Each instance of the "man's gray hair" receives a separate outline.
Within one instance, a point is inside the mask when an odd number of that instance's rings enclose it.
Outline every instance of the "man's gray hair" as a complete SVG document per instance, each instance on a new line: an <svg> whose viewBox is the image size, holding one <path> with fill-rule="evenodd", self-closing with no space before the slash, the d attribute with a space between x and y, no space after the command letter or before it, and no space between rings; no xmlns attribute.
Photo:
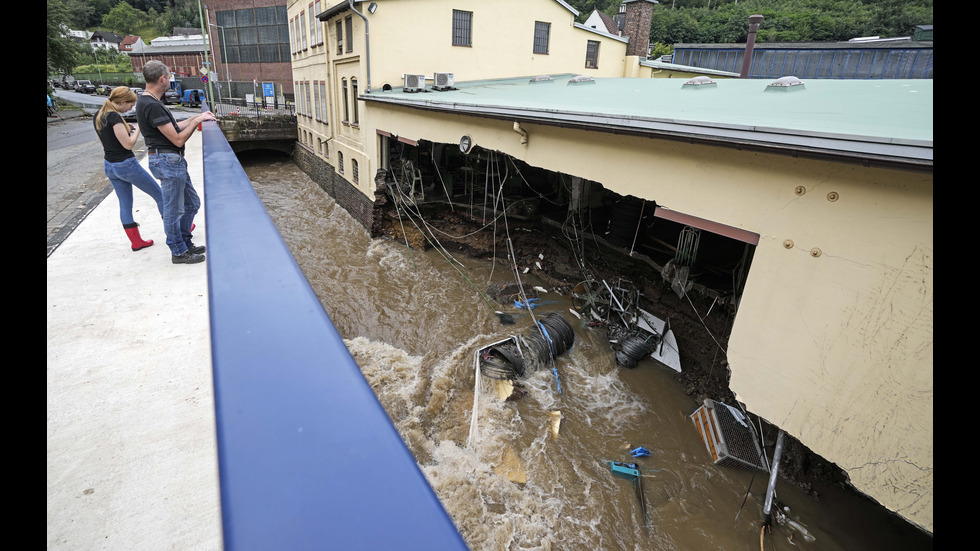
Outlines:
<svg viewBox="0 0 980 551"><path fill-rule="evenodd" d="M143 67L142 73L145 81L147 84L151 83L155 83L163 76L169 73L167 66L162 62L158 60L149 60Z"/></svg>

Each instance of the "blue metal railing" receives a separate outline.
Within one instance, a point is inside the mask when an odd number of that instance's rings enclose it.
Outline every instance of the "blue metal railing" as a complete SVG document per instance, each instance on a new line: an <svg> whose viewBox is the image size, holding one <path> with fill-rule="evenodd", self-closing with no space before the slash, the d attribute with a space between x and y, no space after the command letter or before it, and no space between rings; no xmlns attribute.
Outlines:
<svg viewBox="0 0 980 551"><path fill-rule="evenodd" d="M214 389L224 547L228 551L255 550L393 549L462 550L467 546L357 366L263 206L232 149L216 124L205 122L202 135L208 256L207 260Z"/></svg>

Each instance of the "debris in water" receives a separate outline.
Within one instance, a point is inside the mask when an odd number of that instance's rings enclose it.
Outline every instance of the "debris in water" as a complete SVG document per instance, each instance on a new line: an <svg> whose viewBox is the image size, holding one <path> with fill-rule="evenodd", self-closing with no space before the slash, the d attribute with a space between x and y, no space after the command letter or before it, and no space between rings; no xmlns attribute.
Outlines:
<svg viewBox="0 0 980 551"><path fill-rule="evenodd" d="M509 445L505 447L500 464L494 467L494 472L501 476L505 476L509 481L520 484L525 484L527 481L527 474L518 456Z"/></svg>
<svg viewBox="0 0 980 551"><path fill-rule="evenodd" d="M533 287L535 291L543 293L547 293L548 292L547 289L543 288L539 286L535 286Z"/></svg>
<svg viewBox="0 0 980 551"><path fill-rule="evenodd" d="M582 316L572 308L569 308L569 312L571 313L577 318L581 320L582 318Z"/></svg>
<svg viewBox="0 0 980 551"><path fill-rule="evenodd" d="M651 455L650 451L643 447L638 447L630 451L633 457L642 457Z"/></svg>
<svg viewBox="0 0 980 551"><path fill-rule="evenodd" d="M551 417L550 426L552 437L557 438L559 433L560 424L562 417L561 410L557 410L550 412Z"/></svg>
<svg viewBox="0 0 980 551"><path fill-rule="evenodd" d="M614 475L622 477L633 481L634 489L640 505L640 509L644 520L644 524L649 526L649 520L646 511L645 501L643 496L642 485L642 476L639 467L636 463L629 463L609 461L611 471Z"/></svg>

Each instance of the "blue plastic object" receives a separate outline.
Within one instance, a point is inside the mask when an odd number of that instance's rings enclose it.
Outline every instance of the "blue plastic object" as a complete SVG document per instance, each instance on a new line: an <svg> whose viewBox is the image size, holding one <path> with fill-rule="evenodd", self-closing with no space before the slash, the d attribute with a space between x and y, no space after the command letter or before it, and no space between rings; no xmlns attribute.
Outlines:
<svg viewBox="0 0 980 551"><path fill-rule="evenodd" d="M641 447L638 447L630 452L633 457L637 457L650 456L651 452L645 448Z"/></svg>
<svg viewBox="0 0 980 551"><path fill-rule="evenodd" d="M562 395L561 385L558 373L556 368L554 367L553 366L552 370L556 380L557 384L558 393Z"/></svg>

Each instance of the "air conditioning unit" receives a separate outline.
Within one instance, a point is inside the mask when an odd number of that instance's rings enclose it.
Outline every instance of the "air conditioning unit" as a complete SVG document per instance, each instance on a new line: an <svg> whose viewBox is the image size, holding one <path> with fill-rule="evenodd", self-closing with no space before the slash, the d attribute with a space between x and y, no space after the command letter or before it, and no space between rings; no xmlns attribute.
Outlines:
<svg viewBox="0 0 980 551"><path fill-rule="evenodd" d="M409 92L415 92L424 91L425 87L425 74L404 74L404 91Z"/></svg>
<svg viewBox="0 0 980 551"><path fill-rule="evenodd" d="M442 91L446 90L450 90L454 88L454 74L446 72L435 72L433 79L433 89Z"/></svg>

